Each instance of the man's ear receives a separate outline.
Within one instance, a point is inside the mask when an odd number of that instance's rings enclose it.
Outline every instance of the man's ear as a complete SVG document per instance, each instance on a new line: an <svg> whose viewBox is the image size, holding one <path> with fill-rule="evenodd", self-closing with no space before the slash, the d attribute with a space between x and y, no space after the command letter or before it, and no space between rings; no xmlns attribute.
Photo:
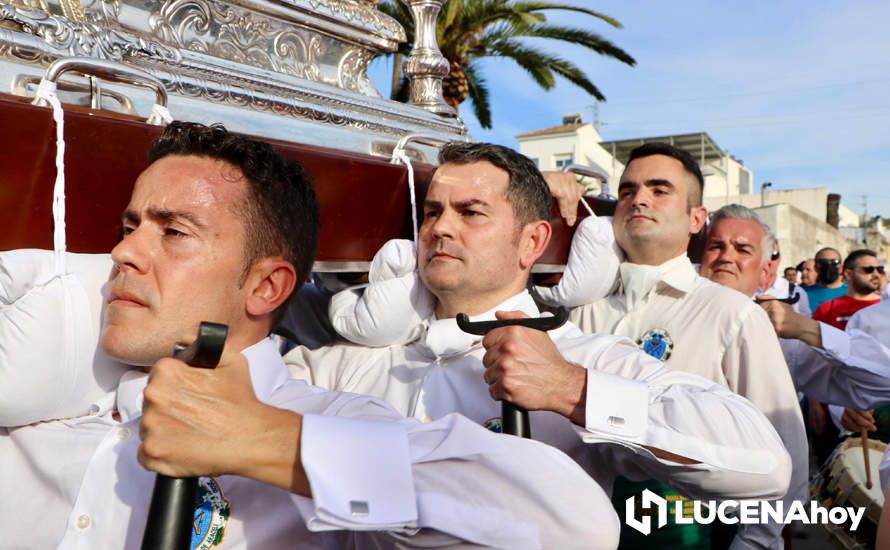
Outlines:
<svg viewBox="0 0 890 550"><path fill-rule="evenodd" d="M702 228L706 222L708 214L706 208L703 206L695 206L690 208L690 226L689 233L692 234L698 233Z"/></svg>
<svg viewBox="0 0 890 550"><path fill-rule="evenodd" d="M763 263L760 270L758 280L758 289L764 291L768 290L771 285L768 284L769 280L771 277L771 271L773 262L772 260Z"/></svg>
<svg viewBox="0 0 890 550"><path fill-rule="evenodd" d="M542 220L536 220L525 225L520 235L519 257L520 267L524 269L529 269L545 251L549 243L552 233L552 229L548 221Z"/></svg>
<svg viewBox="0 0 890 550"><path fill-rule="evenodd" d="M280 305L287 300L296 287L297 275L294 266L289 262L279 257L267 257L256 261L250 270L245 282L246 293L245 308L248 316L261 316L271 313Z"/></svg>

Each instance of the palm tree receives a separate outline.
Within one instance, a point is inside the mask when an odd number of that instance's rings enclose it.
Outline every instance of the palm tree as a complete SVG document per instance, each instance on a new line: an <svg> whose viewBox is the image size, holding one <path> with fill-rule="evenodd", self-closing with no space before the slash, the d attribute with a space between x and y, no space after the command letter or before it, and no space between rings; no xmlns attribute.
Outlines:
<svg viewBox="0 0 890 550"><path fill-rule="evenodd" d="M523 42L522 38L545 38L580 45L599 54L611 57L631 66L635 65L635 60L628 53L597 34L584 29L548 24L544 12L551 10L562 10L580 13L601 20L616 28L621 28L621 24L609 16L593 10L555 2L498 0L447 0L437 20L437 38L441 51L450 64L450 74L443 80L443 91L446 102L456 110L465 99L471 99L476 117L484 128L491 128L489 88L480 69L479 60L486 57L505 57L513 60L530 75L535 82L547 91L555 86L555 75L561 76L588 92L598 100L605 101L605 97L576 64ZM414 38L414 22L409 8L401 0L381 0L378 8L400 22L406 30L408 40L401 45L395 56L392 99L407 101L407 81L401 74L401 59L409 54Z"/></svg>

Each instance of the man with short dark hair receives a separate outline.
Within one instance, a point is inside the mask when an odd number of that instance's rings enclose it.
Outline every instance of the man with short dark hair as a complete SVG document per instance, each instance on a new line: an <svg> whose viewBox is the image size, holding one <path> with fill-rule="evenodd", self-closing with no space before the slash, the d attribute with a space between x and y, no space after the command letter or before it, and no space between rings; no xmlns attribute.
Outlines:
<svg viewBox="0 0 890 550"><path fill-rule="evenodd" d="M797 498L807 489L807 450L805 433L795 391L774 332L765 314L750 298L699 276L686 255L690 237L704 226L707 214L701 203L703 179L698 165L689 153L669 145L651 143L640 146L631 153L620 181L613 225L616 240L626 257L619 269L619 287L611 296L574 310L571 318L586 332L618 334L632 338L644 349L655 350L668 367L693 373L725 385L755 403L770 419L792 457L793 467L791 488L785 500ZM747 526L739 529L735 543L773 547L779 544L782 525ZM657 339L667 345L649 345Z"/></svg>
<svg viewBox="0 0 890 550"><path fill-rule="evenodd" d="M796 285L798 281L798 275L796 267L786 267L783 272L784 278L789 282L787 283Z"/></svg>
<svg viewBox="0 0 890 550"><path fill-rule="evenodd" d="M105 352L127 364L147 367L126 372L115 390L103 397L82 417L0 428L0 528L6 548L139 548L156 471L174 477L200 477L191 547L326 548L410 546L568 547L579 540L610 547L618 537L615 518L591 519L590 508L609 506L604 493L578 466L554 449L538 443L494 435L454 414L427 425L405 420L383 402L369 397L322 391L290 378L276 346L267 336L287 299L309 274L318 235L318 209L312 187L296 162L285 161L268 145L233 135L218 127L173 122L153 145L150 165L137 180L124 215L121 241L114 247L101 342ZM226 346L217 369L194 368L168 356L177 342L192 340L201 320L227 324Z"/></svg>
<svg viewBox="0 0 890 550"><path fill-rule="evenodd" d="M545 181L529 159L505 147L483 144L454 144L444 147L424 203L416 257L420 279L435 299L434 311L422 321L419 339L406 345L371 348L343 344L315 350L296 348L285 357L293 372L321 386L381 396L405 414L432 421L454 410L494 430L501 429L501 405L495 400L506 400L530 410L531 436L565 450L609 491L615 474L644 472L695 495L763 492L774 473L752 476L740 467L746 454L760 462L782 445L759 411L743 423L738 415L750 417L754 407L725 388L696 376L669 370L625 338L603 335L584 335L570 323L548 333L517 326L494 329L483 338L461 332L454 317L461 312L476 320L513 319L541 314L525 287L532 267L550 241L550 198ZM723 448L720 468L712 465L717 448ZM753 421L759 429L738 429ZM594 512L612 514L611 506ZM534 214L523 220L525 210Z"/></svg>
<svg viewBox="0 0 890 550"><path fill-rule="evenodd" d="M866 249L852 251L843 262L843 278L846 285L846 294L826 301L816 308L813 314L813 319L824 322L844 331L846 323L852 315L861 309L877 303L880 299L880 273L884 271L884 267L878 263L876 252Z"/></svg>
<svg viewBox="0 0 890 550"><path fill-rule="evenodd" d="M836 249L829 247L824 247L817 252L814 261L814 265L816 272L816 286L806 288L811 310L815 312L822 303L845 294L847 285L843 280L841 268L842 258L840 254Z"/></svg>

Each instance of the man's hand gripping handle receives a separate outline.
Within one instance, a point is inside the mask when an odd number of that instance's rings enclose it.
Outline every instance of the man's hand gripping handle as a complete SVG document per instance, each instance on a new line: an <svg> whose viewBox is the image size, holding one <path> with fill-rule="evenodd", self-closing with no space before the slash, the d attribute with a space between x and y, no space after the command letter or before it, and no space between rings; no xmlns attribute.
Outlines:
<svg viewBox="0 0 890 550"><path fill-rule="evenodd" d="M543 317L472 322L466 314L459 313L456 318L459 328L467 333L484 336L488 332L497 328L516 325L543 331L553 330L563 325L568 318L568 312L565 308L559 307L552 317ZM508 434L530 439L530 427L528 411L508 401L502 401L502 410L503 432Z"/></svg>

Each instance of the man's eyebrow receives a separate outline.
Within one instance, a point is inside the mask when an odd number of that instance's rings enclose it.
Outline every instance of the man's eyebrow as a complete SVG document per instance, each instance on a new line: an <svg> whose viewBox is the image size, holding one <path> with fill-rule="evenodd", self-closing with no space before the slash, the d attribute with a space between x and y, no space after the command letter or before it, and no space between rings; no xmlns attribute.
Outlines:
<svg viewBox="0 0 890 550"><path fill-rule="evenodd" d="M664 179L651 179L645 181L644 185L649 186L663 186L673 188L676 186L668 180Z"/></svg>
<svg viewBox="0 0 890 550"><path fill-rule="evenodd" d="M469 200L453 202L453 206L458 209L463 209L474 206L490 206L490 204L480 199L467 199ZM441 209L443 206L442 202L433 200L424 200L424 207L437 208Z"/></svg>
<svg viewBox="0 0 890 550"><path fill-rule="evenodd" d="M656 178L644 181L643 185L648 187L653 186L661 186L673 188L676 186L670 181L665 179L661 179ZM637 182L628 180L619 183L619 189L633 186L634 187L641 185Z"/></svg>
<svg viewBox="0 0 890 550"><path fill-rule="evenodd" d="M198 228L202 228L206 227L206 223L198 217L191 213L186 211L181 211L161 209L148 209L147 213L148 217L164 222L183 220L193 225ZM122 222L140 223L141 217L137 212L127 209L121 215Z"/></svg>
<svg viewBox="0 0 890 550"><path fill-rule="evenodd" d="M456 208L463 209L474 206L481 206L486 207L491 206L487 202L480 199L467 199L469 200L455 202L454 205Z"/></svg>

